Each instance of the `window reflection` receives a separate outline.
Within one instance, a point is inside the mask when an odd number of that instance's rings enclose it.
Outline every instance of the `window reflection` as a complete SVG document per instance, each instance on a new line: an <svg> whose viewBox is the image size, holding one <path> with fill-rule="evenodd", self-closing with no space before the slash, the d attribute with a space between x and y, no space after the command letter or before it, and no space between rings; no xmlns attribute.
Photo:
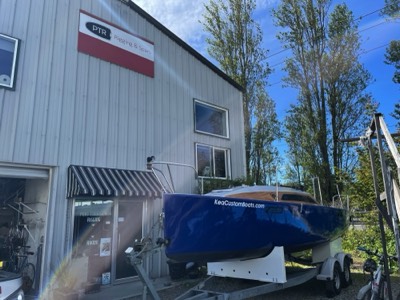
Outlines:
<svg viewBox="0 0 400 300"><path fill-rule="evenodd" d="M109 284L111 271L111 247L113 235L113 200L94 200L92 201L75 201L74 229L73 242L74 246L73 257L73 263L81 265L82 276L81 281L87 284Z"/></svg>
<svg viewBox="0 0 400 300"><path fill-rule="evenodd" d="M200 132L207 133L224 137L228 137L227 122L227 110L226 110L197 101L195 101L195 130Z"/></svg>

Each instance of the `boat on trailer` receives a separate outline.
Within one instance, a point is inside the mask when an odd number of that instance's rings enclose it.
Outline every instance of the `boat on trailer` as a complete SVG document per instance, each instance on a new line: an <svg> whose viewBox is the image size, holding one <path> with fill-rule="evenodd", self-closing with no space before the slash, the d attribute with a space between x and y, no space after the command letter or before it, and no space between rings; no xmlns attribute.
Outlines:
<svg viewBox="0 0 400 300"><path fill-rule="evenodd" d="M346 208L326 206L319 203L308 193L288 187L264 186L243 186L230 189L219 190L203 195L167 193L163 196L165 253L170 260L178 262L214 262L255 259L268 256L275 247L283 247L285 254L290 254L313 248L327 243L340 237L349 226L349 218Z"/></svg>

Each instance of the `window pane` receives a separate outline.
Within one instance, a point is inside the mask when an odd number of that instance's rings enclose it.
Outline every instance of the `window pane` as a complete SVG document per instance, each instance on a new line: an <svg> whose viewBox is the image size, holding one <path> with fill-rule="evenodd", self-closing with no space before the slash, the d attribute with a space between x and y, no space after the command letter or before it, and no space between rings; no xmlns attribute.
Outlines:
<svg viewBox="0 0 400 300"><path fill-rule="evenodd" d="M17 42L18 41L12 38L9 38L3 35L0 35L0 86L3 86L11 88L13 87L14 70L15 64L14 57L16 49Z"/></svg>
<svg viewBox="0 0 400 300"><path fill-rule="evenodd" d="M226 111L209 106L196 102L195 103L195 118L196 118L195 122L196 130L213 134L227 137L226 122Z"/></svg>
<svg viewBox="0 0 400 300"><path fill-rule="evenodd" d="M226 151L224 150L217 150L217 148L214 152L215 166L215 177L225 178L227 177L226 174Z"/></svg>
<svg viewBox="0 0 400 300"><path fill-rule="evenodd" d="M72 265L77 267L80 272L79 284L88 285L94 282L103 284L103 278L105 278L111 273L111 245L113 238L113 200L84 200L75 202L74 225L74 234L73 236L74 250L72 258Z"/></svg>
<svg viewBox="0 0 400 300"><path fill-rule="evenodd" d="M211 148L206 146L201 145L197 145L197 161L198 175L201 176L211 177L212 175L211 154Z"/></svg>

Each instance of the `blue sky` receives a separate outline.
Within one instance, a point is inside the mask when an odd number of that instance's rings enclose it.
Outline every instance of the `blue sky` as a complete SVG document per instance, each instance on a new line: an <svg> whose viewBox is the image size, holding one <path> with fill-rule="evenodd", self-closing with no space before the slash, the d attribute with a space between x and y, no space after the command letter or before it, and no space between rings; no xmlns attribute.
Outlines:
<svg viewBox="0 0 400 300"><path fill-rule="evenodd" d="M384 0L353 0L341 1L335 0L332 4L346 3L356 18L362 17L359 24L359 30L361 37L361 43L362 53L359 59L375 80L366 90L371 93L375 101L379 102L379 112L383 113L387 126L391 132L395 132L395 120L388 114L393 111L395 103L400 101L400 85L393 83L392 78L394 71L394 67L384 63L384 55L388 44L391 40L400 39L400 19L396 22L387 20L379 14L378 10L384 7ZM141 7L205 57L212 61L206 50L207 46L205 39L206 35L200 22L204 9L203 4L209 2L205 0L189 1L185 0L133 0ZM290 51L284 51L276 37L279 28L274 27L270 9L276 8L280 1L276 0L257 0L257 10L255 14L255 19L261 26L264 34L263 45L269 52L270 57L267 62L275 69L268 79L269 84L267 91L276 104L277 113L282 120L290 104L296 102L296 90L284 87L282 79L286 74L281 70L285 58L290 55Z"/></svg>

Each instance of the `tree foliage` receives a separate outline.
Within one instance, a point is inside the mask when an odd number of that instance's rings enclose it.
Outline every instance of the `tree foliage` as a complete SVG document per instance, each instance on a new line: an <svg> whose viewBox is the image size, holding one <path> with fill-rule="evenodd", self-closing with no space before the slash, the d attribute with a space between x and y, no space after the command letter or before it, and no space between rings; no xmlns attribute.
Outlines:
<svg viewBox="0 0 400 300"><path fill-rule="evenodd" d="M254 116L254 110L256 105L265 105L259 103L270 100L262 89L265 84L270 71L266 62L267 51L261 47L262 39L262 32L259 25L253 20L252 15L255 9L256 5L254 0L210 0L209 4L205 6L204 20L202 23L206 32L210 34L206 40L208 44L208 52L220 65L221 69L243 87L243 104L245 139L246 157L247 175L250 175L251 168L250 164L252 152L252 145L255 145L259 141L252 142L252 121L256 118L256 123L260 124L264 121L257 118L269 118L269 116L263 115ZM254 158L256 162L260 158Z"/></svg>
<svg viewBox="0 0 400 300"><path fill-rule="evenodd" d="M392 18L396 18L400 17L400 0L385 0L385 6L382 11L382 15L386 15Z"/></svg>
<svg viewBox="0 0 400 300"><path fill-rule="evenodd" d="M395 104L393 112L392 111L391 116L395 118L397 121L396 128L397 126L397 131L400 131L400 100Z"/></svg>
<svg viewBox="0 0 400 300"><path fill-rule="evenodd" d="M359 148L357 150L359 162L358 166L354 170L354 179L350 185L350 191L351 207L363 212L372 210L376 209L375 202L376 195L375 194L373 176L371 167L371 163L370 156L367 149ZM373 147L375 161L374 164L377 168L377 174L381 174L381 171L379 161L379 157L377 149ZM379 188L382 189L383 187L382 177L377 175Z"/></svg>
<svg viewBox="0 0 400 300"><path fill-rule="evenodd" d="M353 217L357 218L366 229L360 230L350 228L345 235L343 239L343 249L348 252L354 251L356 246L360 245L382 252L382 246L381 235L378 218L379 214L375 200L377 196L374 187L373 173L371 163L371 156L367 148L357 148L359 163L355 170L355 176L351 183L349 191L351 212ZM383 178L380 159L378 150L376 146L372 145L371 150L373 153L376 179L379 193L384 190ZM384 220L384 231L387 249L389 254L394 254L396 251L395 237L393 232ZM384 158L389 167L394 171L395 163L388 152L384 152ZM382 201L384 207L388 204Z"/></svg>
<svg viewBox="0 0 400 300"><path fill-rule="evenodd" d="M305 181L308 176L307 172L309 172L312 167L307 163L311 161L309 154L313 152L310 150L311 143L307 143L311 138L307 129L298 125L306 122L302 120L304 117L300 106L292 105L285 118L284 124L286 129L285 136L288 145L288 149L286 157L289 163L286 168L286 172L285 179L288 183L300 186L304 185Z"/></svg>
<svg viewBox="0 0 400 300"><path fill-rule="evenodd" d="M335 176L341 169L351 170L355 164L355 156L347 144L341 143L340 139L346 138L355 134L359 134L366 122L366 109L372 102L369 96L363 93L371 79L370 75L358 61L358 55L360 46L356 23L352 14L345 4L337 5L329 15L330 0L282 0L280 6L273 12L275 23L283 29L278 35L283 44L292 51L292 57L286 60L285 69L288 75L284 81L299 90L298 103L293 106L286 119L287 142L290 150L298 149L293 155L299 155L291 160L301 166L302 172L310 179L316 176L320 179L324 197L331 198L336 191L335 182ZM294 168L300 170L299 166Z"/></svg>
<svg viewBox="0 0 400 300"><path fill-rule="evenodd" d="M272 184L274 180L276 183L276 173L278 162L278 150L273 144L275 139L280 136L280 128L275 109L275 104L271 98L269 98L262 87L260 87L259 94L255 108L254 119L256 120L253 127L252 140L252 149L250 162L251 172L255 184Z"/></svg>
<svg viewBox="0 0 400 300"><path fill-rule="evenodd" d="M400 40L390 41L389 47L386 49L385 60L386 58L385 63L389 64L394 65L395 69L395 71L393 77L393 81L398 84L400 84Z"/></svg>

